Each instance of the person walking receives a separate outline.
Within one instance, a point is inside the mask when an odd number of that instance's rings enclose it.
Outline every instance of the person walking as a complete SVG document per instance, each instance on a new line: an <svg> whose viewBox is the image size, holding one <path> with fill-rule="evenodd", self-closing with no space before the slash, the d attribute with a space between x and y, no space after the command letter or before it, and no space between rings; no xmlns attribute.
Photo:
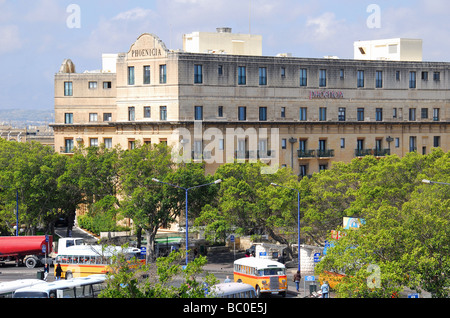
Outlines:
<svg viewBox="0 0 450 318"><path fill-rule="evenodd" d="M56 268L55 270L55 274L56 280L60 280L62 275L62 271L63 272L60 264L58 263Z"/></svg>
<svg viewBox="0 0 450 318"><path fill-rule="evenodd" d="M294 275L293 281L295 282L297 292L299 292L299 288L301 277L300 270L297 270L297 271Z"/></svg>
<svg viewBox="0 0 450 318"><path fill-rule="evenodd" d="M44 281L47 281L47 279L49 272L49 265L47 262L44 266Z"/></svg>
<svg viewBox="0 0 450 318"><path fill-rule="evenodd" d="M329 298L329 286L327 281L324 281L324 282L321 287L322 294L322 298Z"/></svg>

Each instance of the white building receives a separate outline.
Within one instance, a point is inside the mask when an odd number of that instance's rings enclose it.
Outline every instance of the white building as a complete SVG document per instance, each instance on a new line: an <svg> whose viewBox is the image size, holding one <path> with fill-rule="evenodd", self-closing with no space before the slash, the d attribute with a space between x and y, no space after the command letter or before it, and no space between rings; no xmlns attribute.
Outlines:
<svg viewBox="0 0 450 318"><path fill-rule="evenodd" d="M422 40L420 39L392 38L394 39L387 39L367 41L358 41L354 42L354 60L380 60L403 61L414 61L418 62L422 61Z"/></svg>
<svg viewBox="0 0 450 318"><path fill-rule="evenodd" d="M191 53L209 53L224 54L239 55L262 56L262 35L242 34L233 33L231 28L224 27L222 28L216 28L217 32L191 32L193 33L183 35L183 51Z"/></svg>

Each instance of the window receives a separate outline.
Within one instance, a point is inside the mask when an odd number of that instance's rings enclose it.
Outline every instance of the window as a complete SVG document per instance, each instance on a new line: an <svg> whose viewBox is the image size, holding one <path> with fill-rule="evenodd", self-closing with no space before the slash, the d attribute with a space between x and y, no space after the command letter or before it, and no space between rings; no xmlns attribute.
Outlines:
<svg viewBox="0 0 450 318"><path fill-rule="evenodd" d="M409 111L409 120L411 121L415 121L416 119L416 109L414 108L410 108Z"/></svg>
<svg viewBox="0 0 450 318"><path fill-rule="evenodd" d="M427 81L428 81L428 72L424 71L422 71L421 76L422 80Z"/></svg>
<svg viewBox="0 0 450 318"><path fill-rule="evenodd" d="M128 149L131 150L135 149L136 145L135 140L133 139L128 139Z"/></svg>
<svg viewBox="0 0 450 318"><path fill-rule="evenodd" d="M440 147L440 136L434 136L433 139L433 147Z"/></svg>
<svg viewBox="0 0 450 318"><path fill-rule="evenodd" d="M340 79L343 80L344 78L344 69L340 69Z"/></svg>
<svg viewBox="0 0 450 318"><path fill-rule="evenodd" d="M130 66L129 68L128 66L128 85L134 85L135 83L135 71L134 66Z"/></svg>
<svg viewBox="0 0 450 318"><path fill-rule="evenodd" d="M396 71L395 75L396 81L400 81L400 71Z"/></svg>
<svg viewBox="0 0 450 318"><path fill-rule="evenodd" d="M260 67L259 70L259 85L267 85L267 69L264 67Z"/></svg>
<svg viewBox="0 0 450 318"><path fill-rule="evenodd" d="M143 84L150 84L151 79L150 76L150 66L144 66L143 69Z"/></svg>
<svg viewBox="0 0 450 318"><path fill-rule="evenodd" d="M381 88L383 87L382 78L383 72L381 71L376 71L376 88Z"/></svg>
<svg viewBox="0 0 450 318"><path fill-rule="evenodd" d="M104 142L105 148L109 149L112 148L112 138L104 138Z"/></svg>
<svg viewBox="0 0 450 318"><path fill-rule="evenodd" d="M358 72L357 70L357 86L358 88L363 87L364 87L364 72L363 70L359 70Z"/></svg>
<svg viewBox="0 0 450 318"><path fill-rule="evenodd" d="M433 121L437 121L441 120L439 118L439 108L434 108L433 111Z"/></svg>
<svg viewBox="0 0 450 318"><path fill-rule="evenodd" d="M428 117L428 108L422 108L421 111L421 118L423 119L427 119Z"/></svg>
<svg viewBox="0 0 450 318"><path fill-rule="evenodd" d="M300 177L304 177L307 176L307 165L300 165L299 169L300 167L299 175Z"/></svg>
<svg viewBox="0 0 450 318"><path fill-rule="evenodd" d="M104 113L103 116L103 121L106 122L111 121L112 119L112 113Z"/></svg>
<svg viewBox="0 0 450 318"><path fill-rule="evenodd" d="M397 108L393 108L393 118L397 118Z"/></svg>
<svg viewBox="0 0 450 318"><path fill-rule="evenodd" d="M223 75L223 66L222 65L218 65L218 75L221 76Z"/></svg>
<svg viewBox="0 0 450 318"><path fill-rule="evenodd" d="M326 117L327 117L326 115L327 111L326 107L320 107L319 110L319 121L326 121Z"/></svg>
<svg viewBox="0 0 450 318"><path fill-rule="evenodd" d="M410 71L409 82L409 88L416 88L416 72L412 71L411 73Z"/></svg>
<svg viewBox="0 0 450 318"><path fill-rule="evenodd" d="M167 81L167 73L166 75L167 70L166 65L160 65L160 84L165 84Z"/></svg>
<svg viewBox="0 0 450 318"><path fill-rule="evenodd" d="M307 119L307 108L305 107L301 107L300 109L299 116L299 120L302 121L306 121Z"/></svg>
<svg viewBox="0 0 450 318"><path fill-rule="evenodd" d="M320 139L319 142L319 151L325 151L326 149L326 140L324 139Z"/></svg>
<svg viewBox="0 0 450 318"><path fill-rule="evenodd" d="M194 82L195 84L199 84L203 83L202 66L203 65L194 65Z"/></svg>
<svg viewBox="0 0 450 318"><path fill-rule="evenodd" d="M398 148L400 147L400 138L396 137L395 140L395 147Z"/></svg>
<svg viewBox="0 0 450 318"><path fill-rule="evenodd" d="M108 81L104 82L103 83L103 89L111 89L112 87L112 82Z"/></svg>
<svg viewBox="0 0 450 318"><path fill-rule="evenodd" d="M285 78L286 76L286 71L285 67L281 67L280 70L280 74L282 78Z"/></svg>
<svg viewBox="0 0 450 318"><path fill-rule="evenodd" d="M338 121L345 121L346 119L346 108L344 107L339 107L338 112Z"/></svg>
<svg viewBox="0 0 450 318"><path fill-rule="evenodd" d="M88 88L91 89L97 89L97 82L93 81L89 81L91 82L88 82Z"/></svg>
<svg viewBox="0 0 450 318"><path fill-rule="evenodd" d="M238 85L245 85L246 83L246 67L244 66L239 66L238 69Z"/></svg>
<svg viewBox="0 0 450 318"><path fill-rule="evenodd" d="M220 150L224 150L224 139L219 139L219 147L218 145L219 149Z"/></svg>
<svg viewBox="0 0 450 318"><path fill-rule="evenodd" d="M319 87L325 87L326 85L326 71L325 69L321 69L319 72Z"/></svg>
<svg viewBox="0 0 450 318"><path fill-rule="evenodd" d="M262 121L266 121L267 119L267 107L259 107L259 120Z"/></svg>
<svg viewBox="0 0 450 318"><path fill-rule="evenodd" d="M300 69L300 86L307 86L307 69Z"/></svg>
<svg viewBox="0 0 450 318"><path fill-rule="evenodd" d="M203 120L203 106L195 106L194 112L195 110L194 119L197 120Z"/></svg>
<svg viewBox="0 0 450 318"><path fill-rule="evenodd" d="M341 138L340 141L340 148L344 149L345 147L345 138Z"/></svg>
<svg viewBox="0 0 450 318"><path fill-rule="evenodd" d="M363 150L364 148L364 139L357 139L357 144L356 149L359 150Z"/></svg>
<svg viewBox="0 0 450 318"><path fill-rule="evenodd" d="M98 138L90 138L90 144L89 142L90 147L98 147Z"/></svg>
<svg viewBox="0 0 450 318"><path fill-rule="evenodd" d="M151 118L151 107L149 106L144 106L144 112L143 117L146 118Z"/></svg>
<svg viewBox="0 0 450 318"><path fill-rule="evenodd" d="M64 152L67 153L71 153L73 152L74 144L74 140L72 139L65 139L65 147Z"/></svg>
<svg viewBox="0 0 450 318"><path fill-rule="evenodd" d="M383 119L382 108L376 108L376 110L375 117L376 121L382 121Z"/></svg>
<svg viewBox="0 0 450 318"><path fill-rule="evenodd" d="M410 136L409 149L410 152L416 151L417 149L416 137L414 136Z"/></svg>
<svg viewBox="0 0 450 318"><path fill-rule="evenodd" d="M218 106L218 117L223 117L223 106Z"/></svg>
<svg viewBox="0 0 450 318"><path fill-rule="evenodd" d="M71 82L64 82L64 96L73 96L73 83Z"/></svg>
<svg viewBox="0 0 450 318"><path fill-rule="evenodd" d="M239 107L238 108L238 120L242 121L246 120L246 107L241 106Z"/></svg>
<svg viewBox="0 0 450 318"><path fill-rule="evenodd" d="M285 118L286 114L286 108L285 107L281 107L281 115L280 113L281 118Z"/></svg>
<svg viewBox="0 0 450 318"><path fill-rule="evenodd" d="M73 113L65 113L65 124L73 124Z"/></svg>
<svg viewBox="0 0 450 318"><path fill-rule="evenodd" d="M128 120L130 121L134 121L135 119L135 107L128 107Z"/></svg>
<svg viewBox="0 0 450 318"><path fill-rule="evenodd" d="M160 120L164 121L167 120L167 106L160 106Z"/></svg>
<svg viewBox="0 0 450 318"><path fill-rule="evenodd" d="M357 121L364 121L364 108L357 108Z"/></svg>
<svg viewBox="0 0 450 318"><path fill-rule="evenodd" d="M281 141L283 142L281 142L282 146L282 149L286 149L287 147L287 140L283 138Z"/></svg>
<svg viewBox="0 0 450 318"><path fill-rule="evenodd" d="M98 114L96 113L90 113L89 116L89 121L92 122L97 122L98 120Z"/></svg>
<svg viewBox="0 0 450 318"><path fill-rule="evenodd" d="M433 75L433 80L436 81L440 81L440 72L434 72Z"/></svg>

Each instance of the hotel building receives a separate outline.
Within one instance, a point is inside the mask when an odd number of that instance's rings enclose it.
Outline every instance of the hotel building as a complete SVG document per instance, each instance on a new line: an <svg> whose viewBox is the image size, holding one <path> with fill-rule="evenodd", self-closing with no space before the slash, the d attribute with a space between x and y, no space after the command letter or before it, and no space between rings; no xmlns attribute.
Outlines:
<svg viewBox="0 0 450 318"><path fill-rule="evenodd" d="M124 149L130 149L138 144L166 142L178 149L182 160L206 161L207 173L213 173L220 164L237 160L263 160L272 167L289 166L301 177L330 167L335 160L345 162L368 155L382 157L392 153L402 156L411 151L429 153L433 147L440 147L447 152L450 148L449 137L450 63L439 62L407 61L400 57L393 61L387 58L371 59L299 58L284 54L276 56L262 56L261 38L231 33L229 28L221 28L215 33L192 33L184 36L183 51L169 50L157 36L150 34L141 34L126 53L104 55L102 71L76 73L74 64L69 60L65 60L55 78L55 150L69 155L78 144L112 147L119 144ZM388 53L397 53L391 42ZM415 52L414 57L421 56L421 52ZM401 56L407 56L405 47ZM220 47L220 36L224 44Z"/></svg>

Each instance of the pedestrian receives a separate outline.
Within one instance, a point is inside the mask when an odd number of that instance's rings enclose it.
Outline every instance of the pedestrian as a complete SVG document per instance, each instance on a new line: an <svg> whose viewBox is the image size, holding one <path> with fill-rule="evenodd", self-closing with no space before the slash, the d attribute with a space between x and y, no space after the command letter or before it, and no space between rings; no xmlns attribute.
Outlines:
<svg viewBox="0 0 450 318"><path fill-rule="evenodd" d="M327 281L324 281L324 282L321 287L322 294L322 298L329 298L329 286Z"/></svg>
<svg viewBox="0 0 450 318"><path fill-rule="evenodd" d="M299 288L301 277L300 270L297 270L297 271L294 275L293 281L295 282L297 292L299 292Z"/></svg>
<svg viewBox="0 0 450 318"><path fill-rule="evenodd" d="M63 273L60 263L58 263L56 268L55 271L56 280L60 280L62 275L62 271Z"/></svg>
<svg viewBox="0 0 450 318"><path fill-rule="evenodd" d="M231 278L230 280L229 276L226 276L226 280L225 278L224 283L230 283L231 282Z"/></svg>
<svg viewBox="0 0 450 318"><path fill-rule="evenodd" d="M44 266L44 281L47 281L47 279L49 272L49 266L47 262Z"/></svg>

